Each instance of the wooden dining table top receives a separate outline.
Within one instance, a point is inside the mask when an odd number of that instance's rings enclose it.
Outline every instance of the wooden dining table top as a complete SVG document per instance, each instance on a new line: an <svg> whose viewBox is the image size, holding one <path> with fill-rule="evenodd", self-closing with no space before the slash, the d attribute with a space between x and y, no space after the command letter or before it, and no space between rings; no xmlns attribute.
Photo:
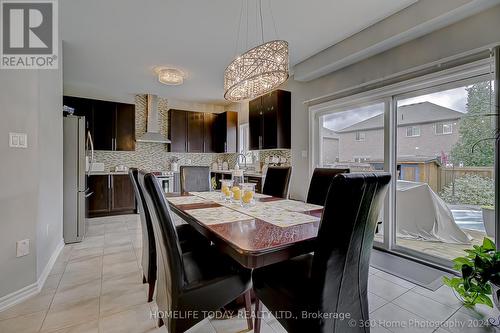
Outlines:
<svg viewBox="0 0 500 333"><path fill-rule="evenodd" d="M172 211L210 240L223 252L229 255L243 266L249 268L257 268L289 259L293 257L313 251L315 239L317 235L323 208L299 212L316 217L316 221L288 226L281 226L270 223L262 219L250 216L246 219L230 222L211 224L204 223L192 215L193 210L208 208L222 207L223 205L217 201L206 200L205 202L182 204L182 199L175 199L175 203L169 202ZM187 197L194 195L190 193L165 193L165 198ZM255 198L256 202L267 202L285 200L281 198L271 197Z"/></svg>

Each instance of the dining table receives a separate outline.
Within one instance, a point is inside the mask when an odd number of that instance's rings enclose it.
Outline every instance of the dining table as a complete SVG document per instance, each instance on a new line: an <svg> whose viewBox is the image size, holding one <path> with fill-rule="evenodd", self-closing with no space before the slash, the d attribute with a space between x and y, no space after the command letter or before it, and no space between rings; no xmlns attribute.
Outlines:
<svg viewBox="0 0 500 333"><path fill-rule="evenodd" d="M164 193L165 197L172 211L182 219L207 238L222 252L228 255L244 267L252 269L287 260L293 257L314 251L314 245L324 207L294 200L284 199L256 193L252 204L247 205L231 200L226 200L220 192L214 191L204 192Z"/></svg>

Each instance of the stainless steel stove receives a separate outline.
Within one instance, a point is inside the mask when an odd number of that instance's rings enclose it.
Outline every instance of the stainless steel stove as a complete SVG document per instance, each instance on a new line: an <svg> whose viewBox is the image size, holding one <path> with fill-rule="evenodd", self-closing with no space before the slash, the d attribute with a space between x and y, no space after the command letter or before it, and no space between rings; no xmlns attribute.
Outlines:
<svg viewBox="0 0 500 333"><path fill-rule="evenodd" d="M163 189L165 193L170 193L174 192L174 172L170 171L157 171L151 173L155 175L155 176Z"/></svg>

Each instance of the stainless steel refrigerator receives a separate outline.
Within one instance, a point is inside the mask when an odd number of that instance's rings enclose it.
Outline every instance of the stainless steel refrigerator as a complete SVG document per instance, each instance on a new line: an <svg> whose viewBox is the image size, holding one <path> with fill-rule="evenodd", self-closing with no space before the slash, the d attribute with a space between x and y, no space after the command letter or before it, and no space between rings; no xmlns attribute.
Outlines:
<svg viewBox="0 0 500 333"><path fill-rule="evenodd" d="M88 154L93 155L93 150L90 132L86 138L85 117L68 115L63 118L64 129L63 130L63 185L64 189L63 208L63 235L65 243L70 243L81 242L85 235L86 203L86 197L91 195L87 186L87 178L89 175L87 169ZM93 161L93 156L91 156L89 161ZM90 165L89 170L92 170Z"/></svg>

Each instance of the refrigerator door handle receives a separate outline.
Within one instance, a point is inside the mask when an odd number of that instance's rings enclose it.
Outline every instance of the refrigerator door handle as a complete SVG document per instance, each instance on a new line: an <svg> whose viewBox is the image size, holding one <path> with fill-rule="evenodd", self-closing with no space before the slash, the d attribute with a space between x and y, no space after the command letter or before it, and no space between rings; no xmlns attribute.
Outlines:
<svg viewBox="0 0 500 333"><path fill-rule="evenodd" d="M94 161L94 149L93 140L90 131L90 129L87 133L87 139L86 148L89 152L90 149L90 156L89 169L87 173L87 176L90 176L91 174L92 169L92 165Z"/></svg>

